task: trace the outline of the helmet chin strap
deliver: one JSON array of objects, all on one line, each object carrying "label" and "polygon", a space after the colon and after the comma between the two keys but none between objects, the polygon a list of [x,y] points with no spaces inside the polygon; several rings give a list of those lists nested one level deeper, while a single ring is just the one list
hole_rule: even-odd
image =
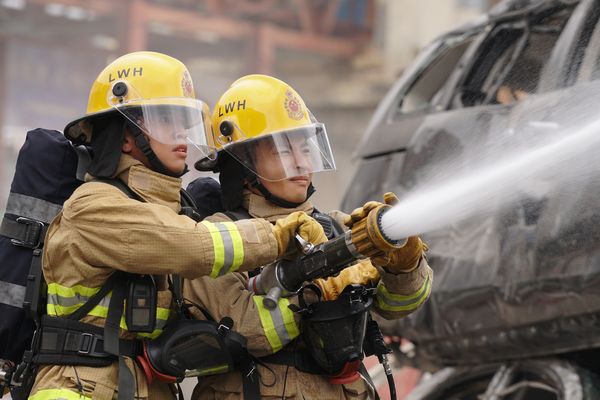
[{"label": "helmet chin strap", "polygon": [[140,128],[129,120],[126,120],[124,127],[128,126],[134,137],[135,142],[137,146],[147,158],[153,170],[162,174],[173,177],[179,178],[189,171],[187,164],[185,166],[184,171],[180,173],[176,173],[167,168],[153,151],[148,141]]},{"label": "helmet chin strap", "polygon": [[309,199],[316,190],[311,182],[307,190],[307,194],[305,199],[301,202],[291,202],[281,198],[275,195],[268,190],[260,181],[256,174],[248,169],[244,168],[246,172],[248,182],[252,187],[257,189],[268,201],[278,206],[285,208],[294,208],[298,207]]}]

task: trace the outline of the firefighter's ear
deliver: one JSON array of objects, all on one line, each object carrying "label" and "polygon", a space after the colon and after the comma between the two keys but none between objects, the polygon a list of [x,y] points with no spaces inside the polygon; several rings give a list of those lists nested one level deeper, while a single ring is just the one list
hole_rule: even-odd
[{"label": "firefighter's ear", "polygon": [[135,147],[135,140],[132,135],[131,136],[128,132],[125,134],[124,141],[122,147],[122,152],[125,153],[129,154],[132,152]]}]

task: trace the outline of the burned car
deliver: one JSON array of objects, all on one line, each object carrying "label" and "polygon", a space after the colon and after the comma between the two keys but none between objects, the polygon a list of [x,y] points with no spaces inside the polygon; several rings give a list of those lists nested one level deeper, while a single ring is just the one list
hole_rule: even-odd
[{"label": "burned car", "polygon": [[[531,191],[509,207],[499,207],[495,212],[474,216],[423,236],[430,246],[430,263],[436,274],[431,298],[421,311],[386,327],[388,334],[407,338],[416,344],[412,364],[436,372],[429,386],[424,385],[413,398],[441,399],[454,398],[488,398],[583,399],[600,397],[596,374],[600,369],[595,352],[600,344],[600,183],[596,176],[583,176],[576,189],[558,187],[546,192],[542,183],[525,188]],[[391,190],[403,197],[430,177],[432,166],[445,166],[447,174],[459,174],[477,167],[469,162],[486,149],[499,143],[510,143],[509,149],[524,148],[564,127],[567,118],[598,113],[588,105],[600,104],[600,0],[502,2],[484,19],[440,37],[426,47],[385,96],[370,123],[357,152],[359,166],[341,207],[348,211]]]}]

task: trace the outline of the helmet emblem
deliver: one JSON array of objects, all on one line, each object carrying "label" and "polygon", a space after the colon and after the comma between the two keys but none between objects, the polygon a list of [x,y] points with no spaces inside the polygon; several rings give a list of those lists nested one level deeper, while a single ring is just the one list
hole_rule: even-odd
[{"label": "helmet emblem", "polygon": [[288,114],[289,118],[296,120],[300,120],[304,117],[304,113],[301,107],[300,102],[296,96],[288,89],[286,92],[286,97],[284,102],[284,106]]},{"label": "helmet emblem", "polygon": [[183,75],[181,85],[182,85],[183,93],[185,97],[194,97],[193,90],[193,85],[189,72],[186,70]]}]

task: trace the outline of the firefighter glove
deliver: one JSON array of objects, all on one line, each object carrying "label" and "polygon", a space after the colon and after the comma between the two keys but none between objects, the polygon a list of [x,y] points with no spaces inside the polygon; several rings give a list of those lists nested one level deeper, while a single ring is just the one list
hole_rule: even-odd
[{"label": "firefighter glove", "polygon": [[379,279],[379,273],[376,268],[372,265],[368,258],[342,270],[337,276],[330,277],[326,279],[316,279],[313,283],[321,289],[323,301],[331,301],[337,299],[346,286],[353,284],[359,284],[366,285],[371,284],[376,285]]},{"label": "firefighter glove", "polygon": [[278,220],[273,227],[273,233],[277,241],[279,258],[283,257],[287,252],[289,246],[293,241],[297,232],[304,240],[316,245],[325,242],[327,239],[322,227],[318,222],[304,212],[299,211],[290,214],[284,218]]},{"label": "firefighter glove", "polygon": [[387,253],[389,260],[385,263],[379,263],[380,259],[373,259],[373,264],[382,267],[386,272],[394,274],[405,273],[410,272],[417,268],[424,253],[428,248],[426,244],[417,236],[410,236],[402,247],[393,250]]}]

